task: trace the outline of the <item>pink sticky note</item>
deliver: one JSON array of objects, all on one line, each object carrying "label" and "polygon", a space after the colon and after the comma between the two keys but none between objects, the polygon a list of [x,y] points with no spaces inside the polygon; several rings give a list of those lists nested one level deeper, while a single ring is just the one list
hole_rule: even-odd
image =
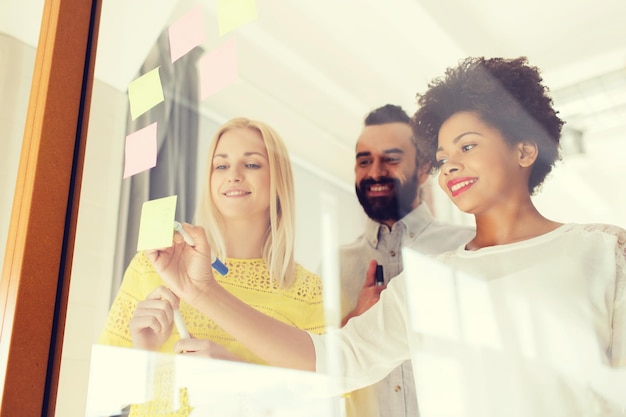
[{"label": "pink sticky note", "polygon": [[180,58],[197,46],[206,41],[206,35],[204,29],[201,4],[192,9],[170,26],[168,30],[169,36],[171,59],[172,63]]},{"label": "pink sticky note", "polygon": [[157,123],[155,122],[127,136],[125,144],[125,164],[123,177],[126,178],[133,175],[156,166],[157,156]]},{"label": "pink sticky note", "polygon": [[202,100],[217,92],[236,81],[238,77],[238,66],[236,42],[235,38],[231,38],[213,50],[206,53],[198,62],[198,66],[200,81],[200,96]]}]

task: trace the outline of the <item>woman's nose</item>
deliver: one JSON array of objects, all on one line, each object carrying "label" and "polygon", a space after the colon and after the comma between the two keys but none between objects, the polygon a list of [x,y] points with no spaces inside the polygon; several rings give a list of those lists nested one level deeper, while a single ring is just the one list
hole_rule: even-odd
[{"label": "woman's nose", "polygon": [[230,169],[228,174],[227,180],[230,182],[241,182],[242,178],[242,174],[240,169],[236,167],[232,167],[234,168]]},{"label": "woman's nose", "polygon": [[452,160],[447,160],[449,161],[446,161],[442,168],[442,169],[445,175],[450,174],[459,171],[461,167],[460,163],[456,161]]}]

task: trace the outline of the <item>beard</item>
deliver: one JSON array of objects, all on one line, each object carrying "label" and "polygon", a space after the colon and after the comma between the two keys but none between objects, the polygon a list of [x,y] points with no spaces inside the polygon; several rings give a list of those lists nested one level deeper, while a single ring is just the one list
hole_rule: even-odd
[{"label": "beard", "polygon": [[[381,177],[376,181],[370,178],[366,179],[355,185],[356,194],[360,203],[368,217],[375,221],[380,223],[386,221],[398,221],[413,210],[413,203],[417,195],[418,189],[418,173],[416,169],[412,176],[403,184],[397,178],[387,177]],[[390,196],[372,197],[368,197],[367,193],[372,185],[393,185],[393,192]]]}]

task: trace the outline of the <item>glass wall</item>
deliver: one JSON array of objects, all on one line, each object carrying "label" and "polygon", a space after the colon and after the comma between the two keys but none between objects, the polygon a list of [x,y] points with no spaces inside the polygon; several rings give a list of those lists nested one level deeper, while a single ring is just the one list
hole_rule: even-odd
[{"label": "glass wall", "polygon": [[[434,1],[409,2],[398,0],[386,6],[373,2],[314,3],[273,1],[245,2],[224,22],[215,2],[163,1],[155,8],[152,1],[104,1],[85,166],[57,406],[57,416],[84,416],[89,405],[90,366],[110,361],[119,367],[98,368],[92,373],[106,376],[94,392],[124,393],[125,383],[148,390],[133,378],[152,376],[157,368],[169,372],[171,363],[155,355],[124,356],[95,346],[127,262],[119,254],[120,246],[133,247],[136,234],[127,227],[127,218],[153,196],[129,192],[131,181],[157,169],[126,176],[128,158],[125,147],[128,135],[147,125],[152,115],[176,105],[189,108],[187,97],[167,88],[167,68],[194,56],[198,63],[208,59],[208,66],[181,65],[192,71],[223,83],[203,90],[198,83],[198,141],[194,158],[178,159],[196,181],[186,201],[192,212],[194,199],[203,187],[205,160],[211,137],[219,125],[232,117],[245,116],[266,121],[281,133],[290,151],[296,182],[297,260],[312,271],[321,271],[322,252],[329,240],[334,244],[349,242],[362,232],[364,216],[353,194],[354,145],[366,112],[389,101],[403,106],[410,114],[415,108],[415,92],[423,91],[428,81],[467,55],[526,56],[541,67],[563,117],[571,128],[564,139],[564,159],[535,202],[545,214],[558,220],[577,222],[611,222],[625,227],[626,198],[614,181],[623,176],[625,85],[623,3],[556,2],[560,7],[546,9],[543,2],[529,3],[522,13],[511,13],[508,5],[455,3],[457,13]],[[43,5],[43,1],[0,2],[0,127],[3,149],[0,153],[0,249],[4,252]],[[133,117],[129,92],[134,81],[157,67],[163,83],[164,101],[153,101],[144,115]],[[440,195],[436,186],[426,188],[423,195],[437,218],[463,224],[472,223]],[[171,58],[173,31],[183,28],[202,38],[188,50],[183,45],[177,60]],[[209,360],[182,364],[180,368],[218,374],[225,370]],[[255,368],[259,380],[299,379],[294,374]],[[227,72],[211,73],[210,55],[221,50],[221,63],[230,62]],[[589,30],[580,38],[580,27],[589,27],[588,22],[602,22],[602,30]],[[247,386],[250,401],[261,401],[259,387]],[[105,400],[105,404],[122,409],[129,398]],[[336,226],[330,235],[322,220],[330,213]],[[315,387],[317,381],[301,378],[301,386]],[[247,372],[249,367],[228,367],[227,372]],[[242,404],[242,391],[235,391],[230,398]],[[135,364],[144,364],[126,373],[118,369]],[[180,133],[177,141],[187,144],[191,137]],[[129,210],[131,197],[136,197],[134,211]],[[246,414],[242,407],[232,412]],[[466,16],[464,23],[454,16]],[[562,47],[575,42],[576,48]]]},{"label": "glass wall", "polygon": [[[266,122],[276,130],[285,142],[291,157],[296,196],[296,261],[308,270],[319,273],[322,267],[322,241],[347,243],[360,233],[364,217],[354,194],[352,182],[353,145],[365,108],[354,112],[353,127],[343,129],[350,134],[342,138],[304,114],[295,97],[276,97],[289,91],[289,84],[272,91],[281,80],[271,70],[283,67],[283,55],[258,44],[258,32],[265,32],[272,22],[255,18],[221,37],[218,30],[218,15],[213,2],[192,3],[184,1],[162,2],[157,9],[149,2],[108,1],[103,4],[83,180],[57,403],[57,414],[67,417],[122,412],[126,404],[148,398],[155,368],[173,366],[172,358],[148,353],[114,349],[96,345],[98,337],[103,331],[112,301],[119,289],[122,276],[137,247],[138,221],[143,203],[173,194],[178,196],[176,219],[192,222],[198,196],[205,185],[207,155],[212,138],[218,127],[227,120],[241,116]],[[334,402],[319,402],[319,395],[302,399],[296,410],[293,394],[285,404],[276,395],[284,390],[283,381],[287,378],[304,393],[323,388],[319,381],[284,370],[220,365],[208,360],[195,364],[185,364],[175,363],[177,373],[194,368],[190,381],[198,381],[197,370],[206,367],[213,393],[211,401],[221,398],[221,402],[210,407],[222,407],[223,412],[241,413],[247,407],[266,407],[269,411],[292,410],[293,414],[327,415]],[[196,102],[197,135],[193,127],[193,116],[185,116],[188,124],[173,128],[181,114],[194,107],[193,97],[201,93],[202,59],[210,59],[211,52],[234,46],[237,68],[235,80]],[[157,166],[127,176],[130,156],[126,147],[128,137],[153,123],[159,125]],[[132,94],[135,81],[157,67],[164,101],[155,100],[147,112],[134,118]],[[171,52],[176,24],[191,17],[200,20],[205,39],[172,63]],[[313,93],[325,98],[337,93],[332,91],[315,92],[315,86],[306,83],[297,71],[290,70],[290,78],[299,83],[304,98]],[[320,225],[323,215],[341,219],[341,227],[333,231],[333,236],[323,236]],[[189,183],[176,191],[168,191],[163,175]],[[206,397],[207,393],[188,388],[196,400],[192,405],[198,409],[207,404],[197,402],[198,396]],[[221,385],[213,386],[231,373],[241,376]],[[265,386],[241,386],[243,380],[265,382]],[[261,68],[269,79],[249,79]],[[175,136],[161,137],[170,129],[177,129]],[[171,412],[180,405],[174,394]],[[141,367],[128,370],[129,363],[142,363]],[[167,174],[158,173],[159,169],[170,164]],[[169,160],[168,152],[179,155],[175,161]],[[184,87],[196,77],[196,85]],[[259,5],[259,15],[267,12]],[[178,30],[190,29],[179,25]]]},{"label": "glass wall", "polygon": [[2,144],[2,152],[0,152],[0,202],[0,253],[4,256],[16,178],[21,148],[36,51],[43,8],[43,1],[34,1],[28,8],[18,5],[14,2],[3,2],[0,6],[0,90],[2,94],[0,98],[0,129],[3,133]]},{"label": "glass wall", "polygon": [[[454,25],[435,24],[446,13],[432,2],[395,2],[407,12],[398,14],[373,2],[326,2],[242,1],[239,9],[226,18],[214,1],[167,0],[155,7],[152,0],[110,0],[103,3],[84,172],[57,404],[57,416],[69,417],[122,414],[128,403],[148,400],[160,375],[168,377],[171,413],[182,409],[184,399],[177,397],[181,377],[203,389],[188,390],[198,411],[220,398],[223,415],[259,415],[289,411],[298,416],[303,415],[292,403],[280,403],[279,395],[285,388],[285,380],[291,381],[290,393],[310,415],[326,415],[337,403],[315,401],[321,397],[300,398],[296,393],[315,392],[324,382],[297,373],[207,360],[190,360],[130,350],[117,350],[96,344],[129,261],[128,254],[136,252],[138,223],[143,203],[174,194],[179,196],[176,218],[192,222],[194,209],[205,182],[206,158],[213,135],[222,123],[239,115],[267,122],[281,134],[290,153],[295,178],[296,208],[296,260],[311,271],[321,273],[324,248],[350,242],[362,233],[365,216],[354,194],[354,147],[366,113],[389,102],[403,106],[411,114],[415,109],[415,92],[424,90],[428,81],[462,58],[482,50],[466,45]],[[595,153],[582,163],[577,155],[565,157],[569,168],[547,185],[555,197],[536,200],[547,211],[566,215],[564,220],[601,220],[624,224],[624,197],[613,195],[607,200],[588,176],[597,162]],[[157,135],[149,138],[157,149],[156,164],[130,168],[129,136],[149,127],[157,122]],[[472,224],[472,219],[457,211],[431,180],[425,187],[424,196],[436,218],[458,224]],[[524,55],[529,48],[495,43],[487,53]],[[573,62],[551,66],[546,79],[557,81],[559,72]],[[14,53],[26,68],[32,65],[32,50]],[[183,188],[168,188],[157,180],[181,178]],[[197,119],[181,123],[177,118],[192,109]],[[329,214],[337,227],[329,233],[322,220]],[[161,136],[166,126],[177,126],[169,137]],[[598,137],[609,131],[588,130],[590,137]],[[0,81],[24,72],[11,66],[12,76],[0,77]],[[329,288],[337,283],[322,276]],[[502,20],[510,14],[503,10],[498,17]],[[538,60],[551,64],[544,54]],[[336,311],[337,306],[327,306],[327,311]],[[8,166],[17,158],[7,157]],[[609,129],[615,139],[615,126]]]}]

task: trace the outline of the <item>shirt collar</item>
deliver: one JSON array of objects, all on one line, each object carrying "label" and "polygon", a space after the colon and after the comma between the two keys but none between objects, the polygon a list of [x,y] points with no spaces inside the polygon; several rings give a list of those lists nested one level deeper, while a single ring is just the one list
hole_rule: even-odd
[{"label": "shirt collar", "polygon": [[[418,206],[393,225],[393,227],[398,227],[398,223],[401,223],[405,226],[408,236],[412,238],[419,235],[433,221],[433,217],[427,205],[420,203]],[[372,247],[377,248],[379,240],[380,229],[387,226],[368,218],[366,222],[365,231],[365,237]]]}]

